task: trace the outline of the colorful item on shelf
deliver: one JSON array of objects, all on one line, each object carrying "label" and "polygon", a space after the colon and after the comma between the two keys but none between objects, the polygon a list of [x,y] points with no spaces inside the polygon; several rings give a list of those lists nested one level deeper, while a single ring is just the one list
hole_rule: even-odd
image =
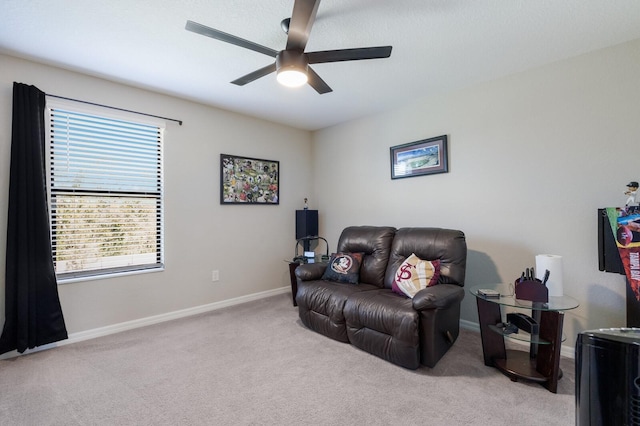
[{"label": "colorful item on shelf", "polygon": [[[633,293],[638,301],[640,301],[640,208],[637,206],[627,206],[623,208],[616,208],[610,207],[606,209],[611,227],[625,271],[627,279]],[[636,184],[635,181],[630,183]]]}]

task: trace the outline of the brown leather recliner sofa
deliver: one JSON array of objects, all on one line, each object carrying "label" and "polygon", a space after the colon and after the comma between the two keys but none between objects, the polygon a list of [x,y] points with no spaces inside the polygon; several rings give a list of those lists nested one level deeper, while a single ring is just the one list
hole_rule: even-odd
[{"label": "brown leather recliner sofa", "polygon": [[[344,229],[338,241],[337,252],[364,253],[357,284],[321,280],[327,264],[303,264],[296,269],[298,289],[296,296],[301,321],[308,328],[336,340],[349,343],[365,351],[405,368],[416,369],[421,365],[433,367],[454,343],[459,333],[460,306],[463,298],[467,251],[465,236],[462,231],[439,228],[404,228],[364,226],[355,226]],[[440,276],[436,285],[420,290],[412,299],[391,290],[397,268],[413,253],[423,260],[440,260]]]}]

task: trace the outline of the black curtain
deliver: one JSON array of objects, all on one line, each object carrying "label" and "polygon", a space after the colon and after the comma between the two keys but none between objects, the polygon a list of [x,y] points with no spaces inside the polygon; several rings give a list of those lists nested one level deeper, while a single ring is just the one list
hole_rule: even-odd
[{"label": "black curtain", "polygon": [[14,82],[13,91],[13,112],[6,259],[5,304],[5,320],[0,342],[0,354],[16,349],[21,353],[27,349],[68,338],[60,303],[52,255],[46,185],[45,152],[45,93],[34,87]]}]

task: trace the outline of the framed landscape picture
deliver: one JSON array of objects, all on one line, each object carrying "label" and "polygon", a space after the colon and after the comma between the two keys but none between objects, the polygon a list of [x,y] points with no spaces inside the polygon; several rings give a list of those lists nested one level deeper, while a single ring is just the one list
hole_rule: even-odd
[{"label": "framed landscape picture", "polygon": [[220,154],[220,204],[264,204],[275,205],[279,204],[279,161],[260,159],[255,158]]},{"label": "framed landscape picture", "polygon": [[394,179],[449,172],[448,170],[447,135],[443,135],[437,137],[426,139],[392,147],[390,149],[391,171],[391,178]]}]

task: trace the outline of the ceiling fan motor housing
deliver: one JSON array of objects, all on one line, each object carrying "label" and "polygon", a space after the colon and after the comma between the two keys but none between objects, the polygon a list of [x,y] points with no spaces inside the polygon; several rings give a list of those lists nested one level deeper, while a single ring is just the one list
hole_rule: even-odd
[{"label": "ceiling fan motor housing", "polygon": [[308,61],[305,54],[301,52],[289,50],[282,50],[277,54],[276,59],[276,68],[278,72],[286,70],[294,70],[302,72],[306,74],[308,71]]}]

